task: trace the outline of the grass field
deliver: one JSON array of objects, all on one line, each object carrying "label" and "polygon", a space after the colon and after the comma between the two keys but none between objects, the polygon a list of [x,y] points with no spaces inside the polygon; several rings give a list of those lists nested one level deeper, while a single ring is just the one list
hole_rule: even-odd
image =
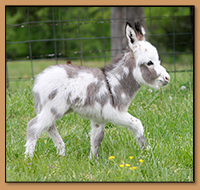
[{"label": "grass field", "polygon": [[[90,143],[90,122],[73,113],[69,115],[64,116],[61,120],[56,122],[59,132],[64,140],[66,147],[66,154],[63,158],[56,155],[56,150],[52,141],[47,134],[43,134],[37,143],[35,154],[33,159],[25,159],[24,155],[26,139],[26,133],[27,123],[35,116],[32,90],[32,82],[14,82],[10,84],[10,88],[6,94],[6,182],[13,182],[19,181],[24,182],[32,182],[36,181],[41,182],[193,182],[193,81],[192,75],[187,73],[177,73],[176,78],[177,82],[175,85],[173,74],[171,75],[172,79],[170,85],[163,89],[150,92],[148,87],[142,87],[129,107],[129,113],[140,119],[144,126],[145,131],[144,135],[152,149],[141,151],[132,133],[125,129],[108,123],[106,127],[104,139],[100,149],[100,157],[98,162],[89,159]],[[19,69],[13,68],[13,72],[19,72]],[[181,86],[185,86],[185,89],[181,90]]]}]

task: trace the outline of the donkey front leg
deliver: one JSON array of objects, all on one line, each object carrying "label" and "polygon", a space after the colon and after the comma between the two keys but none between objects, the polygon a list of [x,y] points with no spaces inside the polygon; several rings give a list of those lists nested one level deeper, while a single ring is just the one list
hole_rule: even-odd
[{"label": "donkey front leg", "polygon": [[122,112],[124,113],[119,113],[118,112],[117,117],[113,118],[112,124],[113,123],[117,125],[124,126],[126,127],[134,133],[135,137],[138,141],[139,146],[142,151],[145,147],[150,148],[148,147],[147,147],[147,143],[143,135],[144,131],[143,126],[140,120],[134,117],[128,113],[126,112]]},{"label": "donkey front leg", "polygon": [[101,145],[104,135],[105,124],[99,124],[92,121],[91,122],[91,128],[92,126],[91,133],[91,145],[90,160],[93,156],[95,159],[96,160],[98,158],[100,145]]}]

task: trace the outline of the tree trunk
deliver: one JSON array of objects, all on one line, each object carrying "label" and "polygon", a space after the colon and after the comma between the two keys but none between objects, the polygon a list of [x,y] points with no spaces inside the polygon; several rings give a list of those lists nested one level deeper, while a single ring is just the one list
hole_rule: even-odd
[{"label": "tree trunk", "polygon": [[127,46],[127,42],[125,36],[125,27],[126,21],[129,21],[133,26],[134,24],[134,22],[139,21],[141,24],[145,29],[146,31],[146,24],[144,20],[144,12],[143,7],[111,7],[111,53],[112,57],[114,57],[118,54],[123,52],[124,48],[125,50]]}]

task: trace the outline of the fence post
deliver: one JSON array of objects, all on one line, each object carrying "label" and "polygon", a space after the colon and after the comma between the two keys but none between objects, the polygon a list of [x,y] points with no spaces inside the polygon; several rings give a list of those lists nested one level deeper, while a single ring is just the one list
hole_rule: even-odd
[{"label": "fence post", "polygon": [[56,36],[55,23],[55,18],[54,11],[54,7],[52,7],[52,11],[53,23],[53,27],[54,39],[54,43],[55,53],[56,65],[57,63],[57,49]]},{"label": "fence post", "polygon": [[6,62],[6,89],[10,88],[9,87],[9,79],[7,67],[7,59]]},{"label": "fence post", "polygon": [[176,85],[176,47],[175,49],[176,45],[175,42],[176,44],[175,39],[175,19],[174,10],[174,6],[172,9],[173,13],[172,17],[173,21],[173,48],[174,62],[174,81]]},{"label": "fence post", "polygon": [[81,67],[82,65],[82,61],[83,57],[82,52],[82,42],[80,38],[81,38],[81,34],[80,23],[79,8],[78,6],[77,8],[78,20],[78,24],[79,38],[79,43],[80,53]]},{"label": "fence post", "polygon": [[29,13],[30,15],[29,11],[29,7],[27,7],[28,11],[27,9],[28,17],[28,26],[29,40],[29,48],[30,54],[31,66],[32,76],[32,80],[34,80],[34,73],[33,69],[32,56],[32,49],[31,40],[30,27],[30,22]]},{"label": "fence post", "polygon": [[101,7],[102,16],[103,22],[103,46],[104,60],[104,66],[106,66],[106,53],[105,40],[105,27],[104,16],[103,7]]}]

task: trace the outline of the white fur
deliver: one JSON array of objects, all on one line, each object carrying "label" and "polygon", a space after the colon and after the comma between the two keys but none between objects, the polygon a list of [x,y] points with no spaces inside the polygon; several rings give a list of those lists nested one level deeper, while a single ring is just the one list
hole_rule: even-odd
[{"label": "white fur", "polygon": [[[118,78],[114,77],[112,76],[114,75],[109,76],[108,74],[108,79],[110,84],[111,84],[112,87],[119,85],[119,81]],[[119,75],[117,76],[120,78],[121,78]]]},{"label": "white fur", "polygon": [[122,99],[125,99],[126,97],[126,96],[123,92],[121,95]]},{"label": "white fur", "polygon": [[[27,130],[26,156],[33,156],[33,154],[37,140],[43,131],[47,131],[49,135],[53,140],[59,155],[65,155],[65,145],[55,126],[55,121],[61,118],[66,113],[73,111],[78,113],[78,114],[91,120],[91,157],[93,156],[98,157],[99,149],[104,135],[105,123],[110,122],[117,125],[126,127],[133,132],[138,142],[141,149],[147,145],[143,135],[144,129],[140,120],[134,117],[127,112],[130,103],[134,97],[140,85],[144,84],[154,88],[158,88],[168,83],[170,79],[169,75],[163,67],[161,66],[156,48],[149,43],[145,41],[145,37],[138,39],[134,30],[128,23],[126,26],[126,35],[128,42],[130,52],[124,54],[124,57],[115,64],[111,70],[103,73],[103,71],[99,69],[86,69],[83,67],[67,66],[59,65],[49,67],[37,76],[33,89],[35,96],[36,104],[39,108],[37,112],[37,116],[29,122]],[[141,70],[141,66],[148,63],[149,61],[153,61],[153,65],[145,68],[151,68],[158,76],[154,81],[148,82]],[[141,27],[140,34],[146,35],[143,27]],[[127,61],[127,65],[123,64]],[[132,84],[134,88],[130,88]],[[125,79],[129,80],[127,83]]]},{"label": "white fur", "polygon": [[129,68],[125,67],[123,67],[124,72],[126,76],[129,74]]}]

